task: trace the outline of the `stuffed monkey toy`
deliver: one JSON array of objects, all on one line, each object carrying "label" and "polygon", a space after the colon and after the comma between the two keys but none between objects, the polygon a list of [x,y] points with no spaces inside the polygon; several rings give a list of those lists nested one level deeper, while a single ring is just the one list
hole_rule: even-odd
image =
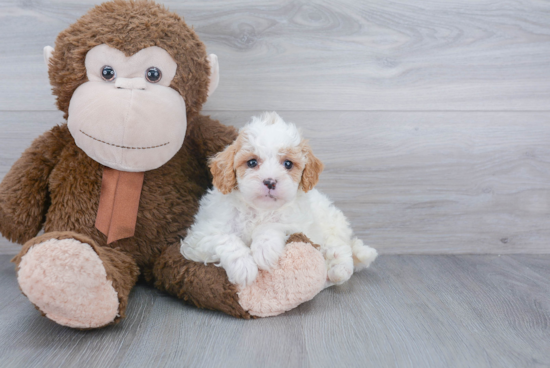
[{"label": "stuffed monkey toy", "polygon": [[[301,234],[292,235],[277,268],[258,277],[260,281],[242,290],[230,283],[222,267],[187,261],[180,253],[180,241],[193,221],[201,197],[212,184],[207,159],[231,143],[236,136],[236,130],[199,114],[201,107],[218,83],[218,63],[215,55],[207,55],[203,44],[179,16],[150,1],[115,1],[96,6],[57,37],[54,49],[46,47],[44,52],[57,105],[67,121],[37,138],[10,170],[0,185],[0,231],[9,240],[24,244],[14,261],[20,289],[43,315],[59,324],[75,328],[97,328],[117,322],[124,317],[130,291],[139,279],[200,308],[218,310],[239,318],[280,314],[312,298],[323,288],[326,278],[325,262],[319,251]],[[36,237],[42,228],[45,234]]]}]

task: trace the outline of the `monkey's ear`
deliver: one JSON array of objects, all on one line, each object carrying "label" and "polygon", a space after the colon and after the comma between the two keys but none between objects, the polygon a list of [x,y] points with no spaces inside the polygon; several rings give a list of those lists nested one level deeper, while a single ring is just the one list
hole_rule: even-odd
[{"label": "monkey's ear", "polygon": [[210,78],[208,92],[208,96],[211,96],[217,88],[219,83],[219,68],[218,59],[217,55],[213,54],[209,54],[211,55],[208,55],[208,59],[210,67]]},{"label": "monkey's ear", "polygon": [[43,55],[45,63],[48,67],[49,64],[49,61],[52,56],[54,49],[53,47],[49,46],[45,46],[43,50]]}]

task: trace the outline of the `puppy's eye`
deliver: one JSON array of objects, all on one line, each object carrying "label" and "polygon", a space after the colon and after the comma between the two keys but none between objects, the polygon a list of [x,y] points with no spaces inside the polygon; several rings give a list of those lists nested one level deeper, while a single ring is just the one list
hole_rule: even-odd
[{"label": "puppy's eye", "polygon": [[288,170],[292,169],[293,165],[293,163],[291,161],[287,160],[285,161],[284,162],[284,167]]},{"label": "puppy's eye", "polygon": [[155,67],[151,67],[147,69],[145,75],[146,80],[150,82],[151,83],[156,83],[160,81],[162,77],[162,73],[161,73],[160,69],[159,69]]},{"label": "puppy's eye", "polygon": [[257,160],[256,159],[252,159],[247,162],[247,165],[249,168],[253,168],[257,166],[258,164]]},{"label": "puppy's eye", "polygon": [[114,81],[116,78],[116,71],[110,66],[106,65],[102,67],[101,72],[101,76],[103,80],[110,82]]}]

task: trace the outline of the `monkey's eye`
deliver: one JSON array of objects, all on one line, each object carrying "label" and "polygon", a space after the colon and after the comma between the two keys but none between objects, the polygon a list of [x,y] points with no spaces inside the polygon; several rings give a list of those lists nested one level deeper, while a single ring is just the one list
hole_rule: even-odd
[{"label": "monkey's eye", "polygon": [[258,163],[256,159],[252,159],[248,161],[247,164],[249,168],[253,168],[257,166]]},{"label": "monkey's eye", "polygon": [[160,81],[162,77],[162,73],[161,73],[160,69],[159,69],[155,67],[151,67],[147,69],[145,75],[146,80],[150,82],[151,83],[156,83]]},{"label": "monkey's eye", "polygon": [[106,81],[111,82],[116,79],[116,71],[110,66],[106,65],[102,67],[101,71],[101,75],[102,79]]},{"label": "monkey's eye", "polygon": [[293,163],[291,161],[287,160],[285,160],[284,163],[284,167],[288,170],[292,169],[293,165]]}]

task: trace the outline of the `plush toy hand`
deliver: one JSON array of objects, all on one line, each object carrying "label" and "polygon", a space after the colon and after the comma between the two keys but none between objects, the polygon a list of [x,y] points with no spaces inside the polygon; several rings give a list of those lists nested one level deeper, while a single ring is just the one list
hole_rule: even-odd
[{"label": "plush toy hand", "polygon": [[310,240],[302,234],[294,234],[289,237],[277,262],[270,271],[261,270],[255,282],[251,285],[239,291],[239,302],[243,309],[253,316],[264,317],[277,315],[294,308],[311,299],[325,287],[327,272],[324,259],[317,245],[312,244]]}]

